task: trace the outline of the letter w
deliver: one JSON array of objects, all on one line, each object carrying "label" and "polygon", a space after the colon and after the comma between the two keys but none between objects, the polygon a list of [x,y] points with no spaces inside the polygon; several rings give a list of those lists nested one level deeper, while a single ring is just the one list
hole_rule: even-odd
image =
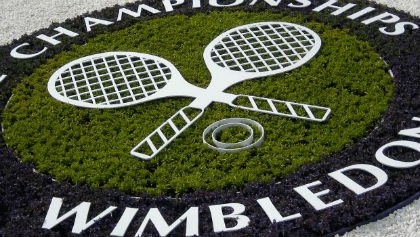
[{"label": "letter w", "polygon": [[42,228],[47,229],[51,229],[76,213],[75,221],[73,226],[72,233],[79,234],[107,215],[114,211],[118,207],[112,206],[108,207],[107,209],[88,222],[87,221],[89,211],[91,203],[89,202],[83,202],[62,216],[58,217],[63,201],[63,199],[54,197],[50,205],[47,215],[43,224]]}]

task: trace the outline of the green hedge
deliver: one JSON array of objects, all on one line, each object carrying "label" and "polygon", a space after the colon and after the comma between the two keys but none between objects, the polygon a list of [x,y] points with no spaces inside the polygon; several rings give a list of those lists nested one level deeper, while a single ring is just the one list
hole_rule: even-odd
[{"label": "green hedge", "polygon": [[[270,13],[214,12],[209,14],[200,14],[190,17],[178,15],[141,23],[114,33],[101,35],[82,46],[74,46],[71,51],[62,53],[50,60],[22,82],[14,91],[14,95],[3,114],[4,137],[7,143],[24,162],[34,162],[37,171],[50,174],[57,180],[68,180],[76,184],[87,184],[93,187],[114,188],[134,194],[145,192],[155,195],[163,193],[176,195],[198,189],[217,190],[256,181],[267,182],[290,173],[306,163],[317,161],[352,144],[373,129],[390,102],[393,90],[393,80],[387,73],[387,67],[369,45],[344,31],[319,23],[306,23],[303,17]],[[202,58],[203,50],[212,39],[224,31],[239,25],[260,21],[278,21],[301,23],[321,35],[323,47],[316,57],[304,66],[289,73],[240,83],[229,89],[231,93],[253,95],[329,107],[334,111],[326,124],[290,119],[233,109],[223,104],[212,104],[200,120],[153,160],[145,162],[130,156],[129,151],[150,132],[182,107],[187,105],[193,100],[186,98],[174,98],[150,102],[127,108],[111,110],[80,109],[54,100],[47,92],[46,85],[49,78],[54,71],[71,60],[95,53],[118,50],[155,54],[172,62],[189,82],[202,87],[208,86],[210,75]],[[265,140],[261,147],[235,154],[220,154],[207,148],[202,142],[202,132],[211,123],[228,117],[243,117],[256,120],[264,126],[266,133]]]}]

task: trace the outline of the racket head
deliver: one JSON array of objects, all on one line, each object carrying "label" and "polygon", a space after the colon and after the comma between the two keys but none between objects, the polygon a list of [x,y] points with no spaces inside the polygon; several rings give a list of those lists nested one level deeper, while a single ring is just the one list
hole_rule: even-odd
[{"label": "racket head", "polygon": [[48,90],[51,96],[61,102],[80,107],[87,108],[97,108],[101,109],[125,107],[152,100],[170,96],[171,93],[165,92],[168,84],[172,84],[176,81],[183,81],[183,78],[173,64],[166,60],[156,56],[142,53],[128,52],[106,52],[87,56],[73,61],[59,68],[50,78],[48,82]]},{"label": "racket head", "polygon": [[284,22],[259,22],[240,26],[229,30],[223,33],[213,40],[206,48],[203,55],[205,62],[213,77],[222,77],[234,84],[244,80],[268,76],[293,70],[301,66],[310,60],[317,54],[321,47],[321,39],[317,33],[306,27],[297,24]]}]

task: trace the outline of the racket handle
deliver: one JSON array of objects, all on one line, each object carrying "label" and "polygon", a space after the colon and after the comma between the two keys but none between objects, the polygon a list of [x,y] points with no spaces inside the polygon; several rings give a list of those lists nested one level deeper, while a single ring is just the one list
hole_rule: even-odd
[{"label": "racket handle", "polygon": [[[258,97],[246,95],[238,95],[237,97],[230,105],[234,107],[252,111],[270,114],[287,117],[300,119],[312,121],[321,122],[325,121],[329,116],[331,112],[330,108],[305,104],[291,102],[266,98],[262,97]],[[240,105],[234,103],[240,101],[240,100],[244,98],[248,105]]]},{"label": "racket handle", "polygon": [[153,158],[162,150],[167,146],[177,137],[197,120],[201,117],[204,111],[203,109],[199,109],[187,106],[180,110],[156,129],[143,140],[135,147],[131,150],[130,154],[135,157],[140,159],[149,160]]}]

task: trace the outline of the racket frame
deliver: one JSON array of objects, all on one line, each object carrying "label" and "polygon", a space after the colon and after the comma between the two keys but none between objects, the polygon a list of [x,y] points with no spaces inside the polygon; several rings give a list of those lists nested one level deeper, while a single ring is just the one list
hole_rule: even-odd
[{"label": "racket frame", "polygon": [[[210,85],[207,89],[217,91],[224,91],[229,87],[240,82],[247,80],[270,76],[290,71],[303,65],[312,59],[319,51],[322,45],[322,41],[318,34],[306,27],[292,23],[280,22],[258,22],[233,28],[221,34],[212,41],[204,50],[203,57],[207,67],[211,74],[212,78]],[[220,42],[231,34],[239,30],[246,29],[253,27],[259,27],[266,26],[269,25],[278,25],[294,27],[300,29],[300,32],[305,31],[315,39],[312,47],[305,55],[305,56],[295,63],[285,67],[275,70],[271,70],[264,72],[257,72],[235,71],[225,67],[220,66],[213,61],[212,56],[212,51]],[[213,78],[217,78],[218,80],[213,80]],[[223,78],[224,80],[219,80]]]},{"label": "racket frame", "polygon": [[[48,91],[52,97],[61,102],[73,105],[78,107],[100,109],[109,109],[126,107],[154,100],[170,97],[191,97],[196,98],[202,96],[206,90],[189,83],[185,80],[173,64],[166,60],[157,56],[142,53],[130,52],[117,51],[113,52],[108,52],[91,55],[77,59],[59,68],[49,79],[47,87]],[[118,57],[116,56],[136,57],[148,60],[153,60],[157,63],[163,64],[170,69],[171,76],[170,80],[168,80],[166,85],[160,89],[156,90],[154,94],[144,97],[144,98],[125,103],[117,104],[95,104],[69,98],[60,94],[56,88],[56,83],[66,71],[77,65],[82,65],[87,62],[92,62],[97,59],[102,59],[110,57]],[[95,67],[96,76],[98,73]],[[86,80],[86,75],[84,75],[85,79]],[[73,81],[75,85],[74,79]]]}]

